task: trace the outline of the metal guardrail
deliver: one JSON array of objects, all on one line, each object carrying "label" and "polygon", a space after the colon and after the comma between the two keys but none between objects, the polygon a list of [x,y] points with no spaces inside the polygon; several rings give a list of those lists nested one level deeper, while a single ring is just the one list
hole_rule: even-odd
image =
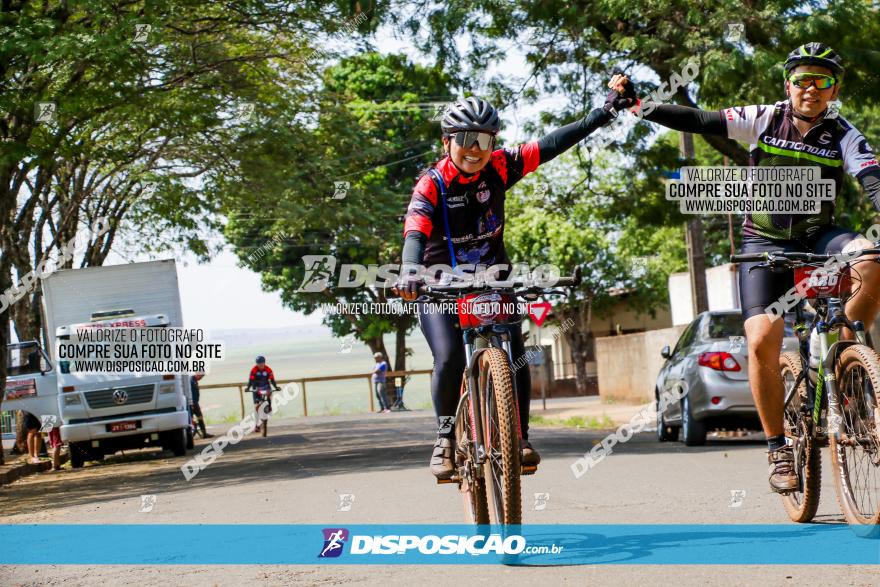
[{"label": "metal guardrail", "polygon": [[[306,384],[310,382],[318,382],[365,379],[368,384],[368,392],[370,412],[375,412],[374,397],[374,391],[372,381],[372,373],[365,374],[355,374],[277,380],[276,383],[280,386],[291,382],[299,384],[302,395],[303,415],[308,417],[308,405]],[[245,416],[244,390],[248,385],[243,383],[218,383],[199,386],[199,390],[229,388],[237,388],[240,396],[241,418]],[[386,373],[386,379],[390,378],[429,374],[433,373],[432,369],[421,370],[390,371]]]}]

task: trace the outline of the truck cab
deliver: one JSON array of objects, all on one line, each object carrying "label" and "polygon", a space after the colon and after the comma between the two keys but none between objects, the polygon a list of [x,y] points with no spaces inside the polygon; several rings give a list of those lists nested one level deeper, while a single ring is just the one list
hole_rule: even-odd
[{"label": "truck cab", "polygon": [[161,447],[181,457],[185,454],[190,424],[188,401],[190,396],[189,375],[184,373],[125,373],[93,370],[74,359],[59,355],[59,343],[76,336],[81,330],[134,328],[159,329],[184,327],[175,260],[165,260],[59,270],[41,279],[44,329],[48,356],[56,363],[52,373],[57,380],[56,411],[61,421],[61,438],[69,444],[72,467],[81,467],[86,460],[98,460],[119,450],[146,447]]},{"label": "truck cab", "polygon": [[[72,466],[77,468],[86,460],[98,460],[119,450],[157,446],[183,457],[188,440],[189,418],[187,409],[189,386],[185,374],[157,374],[76,372],[74,362],[59,359],[59,411],[62,419],[61,432],[62,439],[69,443]],[[92,313],[92,322],[60,326],[56,329],[56,340],[63,341],[82,329],[125,328],[164,328],[169,326],[168,318],[162,314],[138,316],[130,309],[120,310],[102,310]]]},{"label": "truck cab", "polygon": [[2,405],[5,410],[22,410],[30,413],[40,419],[44,427],[54,427],[60,425],[60,415],[58,407],[58,396],[57,373],[44,349],[35,341],[8,344],[7,378]]}]

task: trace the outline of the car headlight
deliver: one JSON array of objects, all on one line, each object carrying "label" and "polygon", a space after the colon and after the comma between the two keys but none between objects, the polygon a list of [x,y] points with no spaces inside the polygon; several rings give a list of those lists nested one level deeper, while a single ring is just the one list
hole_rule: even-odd
[{"label": "car headlight", "polygon": [[173,393],[176,391],[176,385],[173,383],[166,383],[164,384],[160,384],[159,387],[160,394],[164,394]]},{"label": "car headlight", "polygon": [[78,405],[82,405],[81,395],[77,393],[77,394],[64,395],[64,404],[67,406]]}]

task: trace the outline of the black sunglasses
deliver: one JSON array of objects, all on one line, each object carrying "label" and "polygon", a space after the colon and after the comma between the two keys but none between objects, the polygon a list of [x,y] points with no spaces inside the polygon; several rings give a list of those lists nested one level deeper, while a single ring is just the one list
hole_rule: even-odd
[{"label": "black sunglasses", "polygon": [[456,144],[466,149],[470,148],[476,143],[481,150],[489,150],[495,145],[495,135],[491,133],[479,131],[462,131],[451,134],[455,139]]}]

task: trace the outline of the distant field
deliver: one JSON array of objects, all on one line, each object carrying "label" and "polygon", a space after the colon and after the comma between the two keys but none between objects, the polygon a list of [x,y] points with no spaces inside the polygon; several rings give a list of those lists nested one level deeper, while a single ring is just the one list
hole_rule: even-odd
[{"label": "distant field", "polygon": [[[349,353],[340,353],[341,341],[330,336],[318,336],[294,339],[287,342],[233,347],[227,344],[227,359],[215,364],[202,381],[203,385],[222,383],[245,383],[256,355],[264,355],[278,380],[348,374],[369,373],[374,363],[369,347],[357,341]],[[333,415],[369,411],[368,387],[364,378],[350,381],[310,383],[306,386],[309,415]],[[209,423],[231,422],[240,420],[240,402],[237,388],[203,389],[200,402]],[[406,387],[404,401],[410,409],[431,407],[428,375],[420,375],[412,378]],[[415,352],[407,361],[408,369],[431,369],[432,361],[430,351],[419,330],[406,343]],[[277,411],[280,416],[302,416],[302,398],[298,397]],[[252,410],[252,401],[248,393],[245,398],[246,414]],[[388,336],[385,341],[387,349],[393,349],[394,337]]]}]

